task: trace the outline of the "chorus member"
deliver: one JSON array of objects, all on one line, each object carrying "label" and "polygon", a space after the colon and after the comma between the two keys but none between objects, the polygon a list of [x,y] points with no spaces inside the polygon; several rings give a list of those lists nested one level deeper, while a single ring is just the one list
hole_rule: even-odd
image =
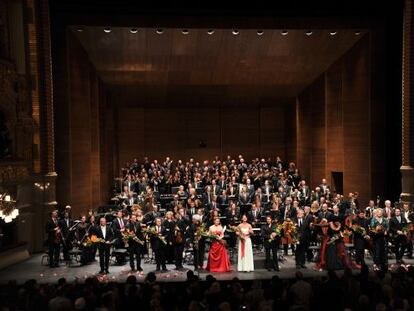
[{"label": "chorus member", "polygon": [[214,219],[214,224],[209,227],[209,234],[216,236],[211,240],[213,240],[211,244],[208,259],[206,270],[213,272],[226,272],[230,271],[230,262],[228,254],[226,248],[224,239],[224,230],[221,224],[219,216]]},{"label": "chorus member", "polygon": [[278,272],[279,270],[277,251],[279,246],[280,240],[280,236],[276,233],[276,229],[277,225],[272,221],[272,216],[266,216],[266,224],[262,225],[261,230],[261,236],[263,240],[263,244],[264,246],[266,259],[265,260],[265,267],[269,272],[273,269]]},{"label": "chorus member", "polygon": [[390,218],[389,225],[389,231],[393,241],[394,247],[394,251],[396,255],[396,262],[401,264],[403,261],[402,259],[405,252],[408,240],[408,231],[403,232],[404,229],[407,230],[407,222],[405,218],[401,214],[400,208],[394,208],[394,216]]},{"label": "chorus member", "polygon": [[374,213],[374,217],[372,218],[370,226],[373,233],[373,241],[374,259],[373,257],[374,263],[374,269],[378,269],[387,265],[387,258],[386,245],[387,241],[386,239],[389,226],[387,219],[383,214],[383,210],[381,208],[377,208]]},{"label": "chorus member", "polygon": [[166,241],[167,232],[165,227],[162,224],[162,219],[158,217],[158,218],[155,219],[155,234],[151,236],[151,247],[155,254],[156,267],[156,271],[160,271],[161,267],[163,272],[164,272],[168,271],[166,267],[166,243],[163,242],[164,239]]},{"label": "chorus member", "polygon": [[248,222],[248,218],[246,215],[242,215],[241,219],[241,223],[238,225],[236,233],[238,236],[238,266],[237,271],[248,272],[254,271],[253,251],[252,246],[252,242],[250,237],[253,233],[253,228]]},{"label": "chorus member", "polygon": [[98,244],[98,248],[99,252],[100,274],[109,273],[109,264],[111,245],[115,237],[114,233],[111,227],[108,225],[105,217],[100,217],[100,224],[96,230],[96,236],[104,241]]},{"label": "chorus member", "polygon": [[[141,266],[141,257],[144,252],[144,238],[143,233],[141,227],[141,223],[137,219],[137,215],[132,215],[126,227],[128,233],[133,237],[128,239],[128,245],[129,259],[131,271],[135,271],[135,262],[136,264],[137,271],[142,272],[143,270]],[[135,235],[136,239],[133,238]]]},{"label": "chorus member", "polygon": [[49,259],[49,265],[51,268],[58,267],[59,265],[60,246],[62,242],[62,232],[59,226],[58,215],[58,211],[53,211],[50,217],[46,223],[45,230],[47,234],[47,238]]}]

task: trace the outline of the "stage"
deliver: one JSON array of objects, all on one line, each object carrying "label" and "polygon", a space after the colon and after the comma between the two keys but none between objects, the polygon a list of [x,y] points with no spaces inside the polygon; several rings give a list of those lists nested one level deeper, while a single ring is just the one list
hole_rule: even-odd
[{"label": "stage", "polygon": [[[109,275],[103,276],[98,274],[99,268],[99,261],[80,267],[75,263],[68,265],[62,262],[59,268],[51,268],[41,264],[43,254],[35,254],[25,261],[7,268],[0,271],[0,284],[4,284],[11,280],[21,284],[30,279],[36,279],[38,283],[46,283],[55,282],[60,278],[64,278],[69,282],[82,282],[89,277],[96,276],[102,281],[109,281],[124,282],[131,273],[128,262],[124,265],[120,265],[110,264]],[[270,271],[260,268],[251,273],[237,272],[237,263],[233,263],[231,267],[231,271],[227,273],[212,273],[205,271],[199,273],[199,277],[204,281],[207,275],[212,274],[216,279],[225,281],[230,280],[236,277],[242,280],[263,280],[270,279],[275,275],[282,279],[294,278],[296,270],[295,265],[294,256],[288,255],[283,263],[280,263],[280,272]],[[182,282],[186,280],[186,271],[176,271],[174,265],[167,265],[168,272],[156,272],[157,281],[164,282]],[[300,269],[306,278],[316,278],[326,276],[326,271],[321,271],[314,269],[315,263],[307,263],[307,269]],[[155,272],[155,264],[143,263],[142,266],[144,270],[143,275],[136,272],[132,273],[137,277],[138,282],[143,282],[147,274],[152,271]],[[406,265],[414,265],[414,259],[405,259]],[[395,269],[395,259],[389,259],[391,269]],[[262,254],[255,255],[255,261],[264,259]],[[366,261],[371,270],[372,268],[372,260],[368,257]],[[183,265],[187,269],[193,269],[193,267],[188,265]],[[339,276],[344,272],[338,271]],[[358,269],[353,271],[358,274]]]}]

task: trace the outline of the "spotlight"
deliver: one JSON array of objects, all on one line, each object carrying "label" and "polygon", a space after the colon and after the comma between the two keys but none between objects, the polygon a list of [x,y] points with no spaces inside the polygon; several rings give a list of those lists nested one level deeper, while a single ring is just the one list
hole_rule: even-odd
[{"label": "spotlight", "polygon": [[134,34],[138,32],[138,29],[136,28],[131,28],[130,31],[130,33]]},{"label": "spotlight", "polygon": [[309,30],[304,33],[308,36],[310,36],[314,33],[310,30]]},{"label": "spotlight", "polygon": [[110,33],[112,31],[111,28],[107,27],[105,28],[104,29],[105,34],[106,33]]},{"label": "spotlight", "polygon": [[207,32],[208,35],[210,35],[214,34],[215,31],[213,29],[209,29]]},{"label": "spotlight", "polygon": [[158,28],[157,30],[156,28],[156,33],[160,35],[164,33],[164,30],[160,28]]},{"label": "spotlight", "polygon": [[189,30],[187,29],[183,29],[182,32],[183,35],[185,35],[189,34]]},{"label": "spotlight", "polygon": [[331,31],[330,34],[331,36],[335,36],[337,33],[337,31]]},{"label": "spotlight", "polygon": [[239,31],[237,30],[233,30],[232,33],[234,35],[238,35],[239,33]]},{"label": "spotlight", "polygon": [[360,35],[361,33],[361,31],[360,30],[356,30],[355,33],[355,35]]},{"label": "spotlight", "polygon": [[288,33],[288,31],[286,30],[282,30],[281,33],[281,35],[286,36]]},{"label": "spotlight", "polygon": [[79,32],[83,32],[84,30],[84,28],[80,27],[79,26],[76,30]]},{"label": "spotlight", "polygon": [[262,30],[257,30],[257,34],[258,36],[262,36],[264,33],[264,31]]}]

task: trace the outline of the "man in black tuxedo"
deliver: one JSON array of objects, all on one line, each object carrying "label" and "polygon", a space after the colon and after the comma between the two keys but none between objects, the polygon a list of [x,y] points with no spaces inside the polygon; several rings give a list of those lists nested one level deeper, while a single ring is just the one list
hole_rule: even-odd
[{"label": "man in black tuxedo", "polygon": [[117,217],[113,219],[112,224],[112,229],[114,233],[116,240],[117,238],[116,245],[117,248],[123,247],[122,233],[125,231],[126,225],[127,224],[123,217],[123,213],[121,210],[117,212]]},{"label": "man in black tuxedo", "polygon": [[96,230],[97,237],[105,241],[98,244],[99,256],[99,261],[101,270],[100,270],[99,274],[109,273],[109,261],[110,255],[111,245],[114,239],[114,233],[111,227],[108,225],[105,217],[100,217],[100,224]]},{"label": "man in black tuxedo", "polygon": [[216,180],[212,179],[214,180],[212,180],[211,191],[214,196],[218,196],[219,195],[221,190],[219,186],[217,185]]},{"label": "man in black tuxedo", "polygon": [[266,203],[269,203],[271,198],[271,193],[272,195],[273,190],[269,182],[269,180],[265,180],[264,185],[262,189],[262,194],[264,199],[262,200]]},{"label": "man in black tuxedo", "polygon": [[285,201],[285,203],[280,209],[280,222],[282,223],[287,219],[294,219],[296,216],[296,210],[292,205],[292,199],[291,197],[287,197]]},{"label": "man in black tuxedo", "polygon": [[252,205],[252,209],[247,214],[249,223],[251,224],[258,223],[261,221],[262,211],[261,207],[256,205],[254,202]]},{"label": "man in black tuxedo", "polygon": [[160,271],[161,267],[163,272],[164,272],[168,271],[166,267],[166,244],[160,239],[166,239],[167,232],[165,227],[163,225],[162,227],[162,222],[161,218],[156,218],[155,221],[155,226],[156,234],[152,235],[150,240],[152,249],[154,251],[155,255],[156,267],[156,271]]},{"label": "man in black tuxedo", "polygon": [[[355,260],[358,265],[362,265],[365,264],[364,255],[365,250],[366,246],[366,241],[365,236],[358,231],[354,231],[354,242],[355,256]],[[366,233],[368,233],[368,226],[369,222],[363,209],[360,209],[356,218],[354,222],[354,224],[361,227],[362,228],[364,228]]]},{"label": "man in black tuxedo", "polygon": [[65,241],[65,243],[63,243],[63,252],[64,260],[70,260],[69,251],[72,247],[71,248],[71,243],[73,236],[74,231],[69,231],[71,227],[72,227],[74,223],[72,219],[70,217],[70,212],[66,210],[64,213],[63,218],[60,219],[59,224],[60,229],[61,227],[61,232]]},{"label": "man in black tuxedo", "polygon": [[193,215],[196,215],[197,214],[197,210],[196,203],[194,201],[190,201],[189,204],[188,211],[187,209],[187,214],[190,220],[191,218],[192,220]]},{"label": "man in black tuxedo", "polygon": [[307,206],[305,206],[304,210],[299,209],[295,221],[297,227],[298,241],[299,242],[296,248],[295,256],[296,266],[297,269],[302,268],[306,268],[305,264],[306,256],[306,252],[309,247],[311,236],[311,230],[310,225],[314,219],[310,214],[310,208]]},{"label": "man in black tuxedo", "polygon": [[183,217],[182,213],[180,211],[175,214],[175,221],[176,227],[175,234],[175,238],[173,242],[174,248],[174,259],[176,267],[175,269],[177,270],[181,270],[184,268],[182,264],[183,259],[183,255],[185,244],[185,237],[187,225],[187,221]]},{"label": "man in black tuxedo", "polygon": [[[266,224],[261,227],[261,236],[263,240],[263,244],[265,249],[266,258],[265,262],[265,266],[268,271],[271,271],[273,268],[275,271],[279,271],[279,268],[277,255],[277,251],[280,241],[280,237],[275,234],[276,224],[272,222],[271,216],[266,216]],[[272,254],[272,260],[271,257],[271,252]]]},{"label": "man in black tuxedo", "polygon": [[226,208],[229,204],[229,198],[227,194],[227,191],[226,190],[222,190],[222,192],[220,196],[218,198],[218,202],[220,206],[221,207],[225,206]]},{"label": "man in black tuxedo", "polygon": [[306,184],[305,180],[302,180],[299,187],[299,192],[300,190],[301,196],[302,206],[308,204],[310,200],[310,195],[311,195],[309,187]]},{"label": "man in black tuxedo", "polygon": [[199,235],[197,235],[197,231],[200,227],[201,226],[202,218],[201,216],[196,214],[192,216],[192,223],[189,227],[187,231],[187,235],[193,247],[194,267],[195,271],[202,270],[203,268],[204,261],[205,243],[205,238]]},{"label": "man in black tuxedo", "polygon": [[255,193],[255,188],[253,184],[252,184],[250,179],[248,178],[246,181],[246,190],[251,201],[253,200]]},{"label": "man in black tuxedo", "polygon": [[203,195],[203,205],[207,207],[208,208],[210,208],[211,204],[213,200],[213,195],[214,195],[211,190],[211,186],[207,186],[206,189],[205,193]]},{"label": "man in black tuxedo", "polygon": [[58,215],[58,211],[53,211],[50,218],[46,222],[45,230],[47,234],[47,241],[49,250],[49,265],[51,268],[60,266],[59,265],[60,246],[61,242],[61,229],[59,226]]},{"label": "man in black tuxedo", "polygon": [[[142,272],[143,270],[141,266],[141,254],[143,254],[144,248],[144,244],[138,242],[133,239],[128,239],[128,246],[130,266],[132,271],[135,271],[135,260],[136,262],[137,271]],[[137,220],[136,215],[132,214],[131,218],[126,227],[129,232],[134,234],[140,241],[145,242],[144,237],[141,228],[141,223]]]},{"label": "man in black tuxedo", "polygon": [[407,224],[407,220],[403,217],[402,217],[400,208],[396,207],[394,211],[394,216],[390,218],[389,226],[390,234],[393,238],[394,244],[394,251],[396,255],[396,263],[403,263],[402,257],[403,257],[406,248],[407,242],[407,237],[402,230]]}]

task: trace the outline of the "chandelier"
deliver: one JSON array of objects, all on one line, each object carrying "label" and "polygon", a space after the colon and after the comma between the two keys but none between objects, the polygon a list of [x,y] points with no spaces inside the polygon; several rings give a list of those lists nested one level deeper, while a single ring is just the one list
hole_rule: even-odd
[{"label": "chandelier", "polygon": [[0,218],[4,220],[6,222],[4,223],[9,223],[13,221],[19,214],[19,210],[17,209],[16,208],[16,201],[12,199],[12,198],[9,194],[5,193],[4,194],[0,194]]}]

